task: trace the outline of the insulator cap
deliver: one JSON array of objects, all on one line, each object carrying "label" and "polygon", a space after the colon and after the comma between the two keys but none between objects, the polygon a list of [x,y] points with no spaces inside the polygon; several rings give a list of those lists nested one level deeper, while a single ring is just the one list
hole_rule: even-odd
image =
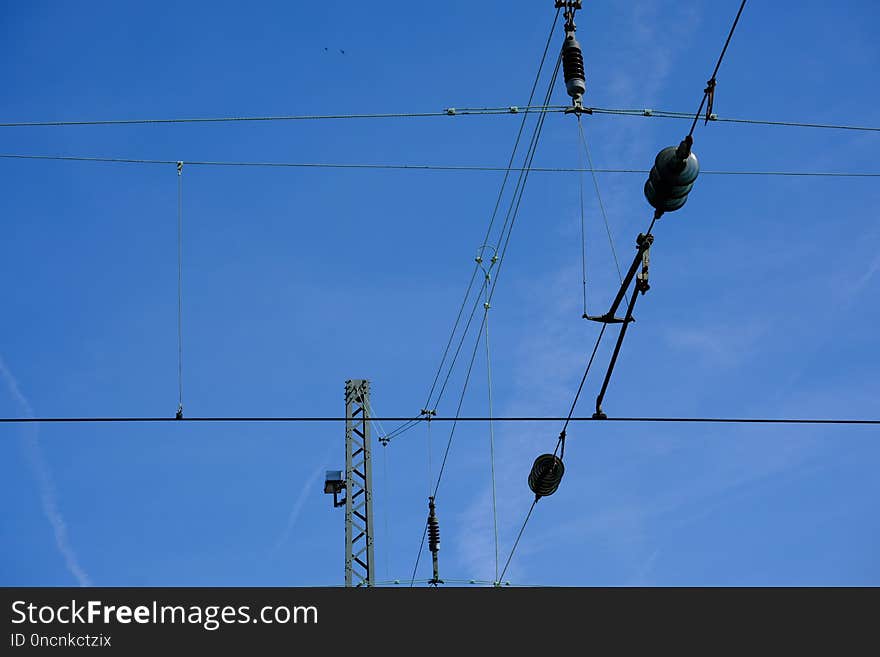
[{"label": "insulator cap", "polygon": [[574,100],[580,100],[586,90],[585,72],[582,52],[579,44],[572,33],[565,38],[562,50],[563,69],[567,92]]},{"label": "insulator cap", "polygon": [[670,212],[681,208],[685,203],[699,173],[699,163],[694,153],[690,152],[688,143],[688,148],[684,149],[680,146],[672,146],[665,148],[658,153],[644,188],[644,194],[649,203],[657,210],[661,212]]},{"label": "insulator cap", "polygon": [[559,486],[564,473],[564,466],[562,460],[558,457],[552,454],[542,454],[535,460],[528,478],[528,483],[529,487],[535,494],[537,498],[550,495],[556,492]]}]

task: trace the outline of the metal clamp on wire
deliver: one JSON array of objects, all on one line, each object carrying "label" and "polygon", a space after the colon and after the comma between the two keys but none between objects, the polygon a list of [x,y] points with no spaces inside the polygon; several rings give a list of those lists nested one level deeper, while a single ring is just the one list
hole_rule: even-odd
[{"label": "metal clamp on wire", "polygon": [[714,77],[707,81],[707,86],[704,90],[708,103],[706,111],[704,125],[706,125],[713,115],[714,100],[716,84],[716,80]]},{"label": "metal clamp on wire", "polygon": [[640,234],[637,239],[637,243],[641,246],[642,242],[647,242],[646,247],[640,250],[642,258],[642,262],[641,271],[637,274],[635,288],[639,293],[644,294],[651,288],[648,282],[650,258],[650,246],[653,241],[653,236]]}]

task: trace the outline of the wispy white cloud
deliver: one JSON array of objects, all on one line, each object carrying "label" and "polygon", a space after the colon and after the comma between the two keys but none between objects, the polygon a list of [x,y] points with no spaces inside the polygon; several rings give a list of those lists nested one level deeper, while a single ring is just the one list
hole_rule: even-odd
[{"label": "wispy white cloud", "polygon": [[[53,530],[56,546],[64,561],[68,571],[76,580],[80,586],[92,586],[91,579],[83,568],[70,542],[66,523],[60,510],[51,472],[40,445],[37,425],[28,425],[23,432],[23,449],[39,488],[43,512]],[[25,417],[31,418],[35,416],[32,407],[21,391],[17,381],[0,356],[0,373],[11,396],[21,409]]]},{"label": "wispy white cloud", "polygon": [[726,367],[734,367],[741,363],[745,353],[754,356],[753,349],[770,327],[768,324],[753,321],[697,326],[692,324],[673,327],[666,329],[666,341],[672,347],[684,352],[689,356],[699,358],[707,364]]},{"label": "wispy white cloud", "polygon": [[880,270],[880,253],[877,253],[866,269],[856,282],[852,295],[855,296],[861,292],[868,284],[871,280]]},{"label": "wispy white cloud", "polygon": [[314,495],[318,492],[317,485],[319,478],[326,468],[326,463],[329,458],[330,453],[329,449],[321,459],[321,463],[310,475],[304,483],[298,494],[290,511],[284,529],[275,542],[271,550],[272,555],[276,553],[282,548],[289,538],[306,502],[310,495]]}]

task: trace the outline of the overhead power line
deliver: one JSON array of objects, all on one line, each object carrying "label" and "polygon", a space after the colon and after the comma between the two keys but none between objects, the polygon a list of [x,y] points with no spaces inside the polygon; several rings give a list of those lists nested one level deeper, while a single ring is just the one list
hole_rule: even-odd
[{"label": "overhead power line", "polygon": [[443,111],[371,113],[276,115],[260,116],[229,116],[131,119],[113,119],[5,122],[0,123],[0,127],[63,127],[86,126],[111,126],[169,124],[225,123],[248,122],[273,122],[327,120],[423,118],[480,115],[498,115],[547,112],[564,112],[565,106],[520,106],[510,105],[501,107],[461,108],[446,107]]},{"label": "overhead power line", "polygon": [[[880,132],[880,127],[874,126],[862,126],[849,124],[805,122],[724,117],[711,113],[708,118],[709,122],[730,123],[785,127],[795,127],[821,129]],[[587,108],[584,113],[591,114],[653,118],[651,117],[687,120],[692,120],[694,115],[689,113],[661,110],[655,110],[647,108],[641,109]]]},{"label": "overhead power line", "polygon": [[[646,174],[649,169],[615,168],[543,167],[511,167],[484,165],[450,165],[387,163],[334,163],[235,161],[194,161],[186,160],[186,166],[225,167],[261,167],[371,170],[433,171],[464,172],[500,172],[563,173]],[[759,170],[701,170],[701,175],[750,176],[868,178],[880,177],[880,172],[785,171]],[[177,165],[178,160],[75,156],[18,154],[0,154],[0,159],[40,160],[124,164],[159,165]]]},{"label": "overhead power line", "polygon": [[[488,108],[448,108],[441,111],[426,112],[370,113],[354,114],[247,116],[176,118],[124,119],[57,121],[0,122],[0,128],[101,126],[161,125],[166,124],[215,124],[224,123],[372,119],[396,119],[471,116],[483,116],[564,113],[568,106],[513,106]],[[769,120],[720,116],[711,112],[708,118],[709,122],[836,130],[880,132],[880,126],[867,126],[842,123],[824,123],[815,121]],[[694,113],[652,109],[583,107],[582,114],[676,119],[693,121]]]},{"label": "overhead power line", "polygon": [[[449,417],[433,416],[431,422],[539,422],[562,422],[687,423],[746,424],[795,424],[818,425],[880,425],[880,419],[820,418],[742,418],[720,417],[646,417],[632,416],[610,417],[601,419],[590,416],[577,417],[537,416]],[[35,423],[187,423],[273,423],[301,423],[346,422],[346,417],[326,416],[216,416],[175,418],[171,417],[110,417],[89,416],[85,417],[12,417],[0,418],[0,423],[14,424]],[[412,420],[419,422],[428,421],[421,418],[395,417],[370,417],[373,422],[400,422]]]}]

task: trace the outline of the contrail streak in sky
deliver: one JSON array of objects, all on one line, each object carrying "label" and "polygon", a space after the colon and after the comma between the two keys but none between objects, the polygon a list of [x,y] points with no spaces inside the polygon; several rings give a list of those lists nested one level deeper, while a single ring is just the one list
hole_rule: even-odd
[{"label": "contrail streak in sky", "polygon": [[[58,506],[58,502],[49,467],[43,455],[38,438],[38,425],[30,425],[25,430],[23,437],[24,450],[38,484],[43,511],[53,530],[56,546],[64,560],[68,570],[81,586],[91,586],[92,582],[80,564],[77,556],[69,541],[66,524]],[[17,382],[0,356],[0,375],[5,381],[11,395],[27,417],[34,417],[33,409],[20,390]]]}]

